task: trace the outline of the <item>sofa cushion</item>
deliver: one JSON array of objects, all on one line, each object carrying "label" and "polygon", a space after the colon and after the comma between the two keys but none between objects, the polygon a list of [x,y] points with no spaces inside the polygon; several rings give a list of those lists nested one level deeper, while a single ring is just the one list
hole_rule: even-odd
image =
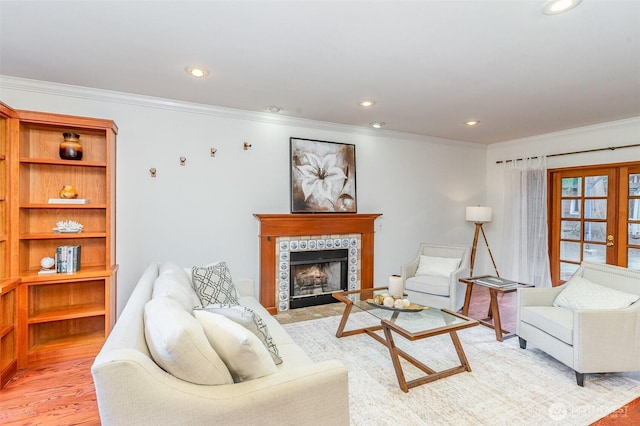
[{"label": "sofa cushion", "polygon": [[557,338],[570,345],[573,345],[573,311],[562,307],[544,306],[527,306],[520,309],[520,321],[527,323]]},{"label": "sofa cushion", "polygon": [[572,310],[587,309],[618,309],[625,308],[629,306],[640,299],[639,295],[628,293],[608,287],[599,284],[579,276],[573,276],[565,285],[563,289],[554,300],[553,305],[567,308]]},{"label": "sofa cushion", "polygon": [[461,260],[460,258],[433,257],[429,256],[421,255],[419,265],[416,272],[416,276],[423,275],[427,275],[447,277],[459,267]]},{"label": "sofa cushion", "polygon": [[175,278],[176,282],[182,286],[188,288],[192,288],[191,278],[184,269],[175,263],[170,261],[162,262],[159,266],[159,271],[158,275],[169,275]]},{"label": "sofa cushion", "polygon": [[250,308],[238,305],[218,304],[214,304],[204,307],[206,311],[221,315],[241,325],[251,332],[256,336],[269,352],[275,364],[279,364],[283,361],[279,356],[278,348],[273,341],[266,324],[259,315]]},{"label": "sofa cushion", "polygon": [[450,296],[450,281],[448,275],[447,277],[431,275],[421,275],[419,276],[411,277],[405,281],[405,288],[412,291],[431,294],[441,296]]},{"label": "sofa cushion", "polygon": [[196,318],[202,325],[209,342],[227,366],[236,383],[246,381],[273,374],[277,371],[275,364],[266,348],[254,334],[241,325],[221,315],[205,310],[195,310],[194,314]]},{"label": "sofa cushion", "polygon": [[216,303],[225,304],[238,304],[238,295],[232,280],[230,272],[225,262],[219,262],[213,265],[205,267],[192,267],[192,280],[193,286],[203,306]]},{"label": "sofa cushion", "polygon": [[233,379],[227,367],[210,344],[200,323],[175,300],[165,296],[159,296],[146,303],[144,309],[144,319],[145,339],[153,359],[163,369],[177,378],[196,384],[209,385],[229,384],[233,383]]},{"label": "sofa cushion", "polygon": [[191,312],[196,307],[201,306],[201,302],[195,293],[193,289],[185,287],[178,282],[173,274],[167,273],[158,276],[155,280],[152,291],[152,298],[163,297],[161,296],[168,297],[178,302],[186,311]]}]

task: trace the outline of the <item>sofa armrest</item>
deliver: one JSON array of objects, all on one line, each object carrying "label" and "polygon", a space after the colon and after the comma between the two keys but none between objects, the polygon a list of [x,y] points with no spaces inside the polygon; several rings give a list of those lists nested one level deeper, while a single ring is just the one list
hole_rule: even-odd
[{"label": "sofa armrest", "polygon": [[95,363],[92,367],[102,425],[143,424],[184,425],[187,418],[189,424],[210,424],[240,425],[253,424],[258,419],[265,424],[284,424],[288,420],[303,424],[349,425],[348,371],[340,361],[333,360],[307,365],[250,381],[228,385],[210,386],[196,385],[182,381],[163,371],[147,357],[136,351],[127,349],[112,353],[99,364]]}]

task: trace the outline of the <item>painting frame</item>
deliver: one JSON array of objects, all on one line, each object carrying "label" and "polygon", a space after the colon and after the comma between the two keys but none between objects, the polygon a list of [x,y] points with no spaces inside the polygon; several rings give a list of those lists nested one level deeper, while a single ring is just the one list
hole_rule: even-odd
[{"label": "painting frame", "polygon": [[291,213],[357,213],[356,166],[355,145],[346,143],[290,137],[290,193]]}]

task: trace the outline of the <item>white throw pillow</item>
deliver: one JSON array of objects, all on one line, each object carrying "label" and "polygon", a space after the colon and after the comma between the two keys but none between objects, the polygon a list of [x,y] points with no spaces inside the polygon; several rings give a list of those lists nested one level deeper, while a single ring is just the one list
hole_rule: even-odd
[{"label": "white throw pillow", "polygon": [[421,254],[418,268],[416,272],[416,276],[423,275],[430,275],[447,277],[459,267],[461,259],[459,258],[452,258],[434,257],[422,255]]},{"label": "white throw pillow", "polygon": [[554,306],[567,308],[571,310],[590,309],[618,309],[625,308],[640,299],[640,296],[621,291],[601,285],[579,276],[573,276],[565,285],[564,289],[557,296],[553,303]]},{"label": "white throw pillow", "polygon": [[158,276],[154,283],[152,291],[152,298],[164,296],[176,300],[186,311],[191,312],[196,307],[201,307],[201,302],[193,289],[184,287],[174,276],[172,273],[166,273]]},{"label": "white throw pillow", "polygon": [[237,305],[239,297],[232,280],[230,272],[225,262],[220,262],[214,265],[206,267],[192,267],[192,282],[194,289],[204,306],[214,303]]},{"label": "white throw pillow", "polygon": [[227,366],[235,382],[243,382],[276,373],[277,369],[267,349],[254,334],[241,325],[221,315],[203,310],[194,311],[195,317],[202,325],[209,342]]},{"label": "white throw pillow", "polygon": [[153,299],[146,303],[144,313],[145,338],[150,352],[155,362],[166,371],[178,378],[195,384],[210,385],[229,384],[233,383],[233,379],[227,367],[209,343],[202,326],[190,313],[185,311],[177,301],[165,296],[161,296]]},{"label": "white throw pillow", "polygon": [[176,281],[184,287],[189,288],[193,288],[191,283],[191,279],[184,269],[175,263],[170,261],[162,262],[159,267],[159,275],[169,275],[175,278]]},{"label": "white throw pillow", "polygon": [[204,310],[222,315],[231,320],[241,325],[256,335],[267,349],[276,365],[280,364],[284,361],[280,358],[278,349],[273,340],[269,332],[266,324],[259,315],[249,308],[241,305],[215,304],[205,306]]}]

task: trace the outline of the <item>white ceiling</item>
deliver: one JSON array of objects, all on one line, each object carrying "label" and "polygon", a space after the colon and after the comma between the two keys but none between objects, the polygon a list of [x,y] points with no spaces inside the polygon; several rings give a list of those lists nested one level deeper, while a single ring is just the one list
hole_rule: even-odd
[{"label": "white ceiling", "polygon": [[[549,132],[640,116],[640,0],[583,0],[578,7],[562,15],[548,16],[540,12],[545,0],[457,1],[136,1],[0,1],[0,74],[254,111],[264,111],[267,105],[281,106],[283,115],[360,126],[376,121],[386,121],[385,129],[487,144]],[[207,79],[195,80],[183,70],[190,65],[199,65],[211,71]],[[356,102],[370,98],[377,103],[365,111]],[[472,129],[464,126],[463,121],[476,118],[482,123]]]}]

